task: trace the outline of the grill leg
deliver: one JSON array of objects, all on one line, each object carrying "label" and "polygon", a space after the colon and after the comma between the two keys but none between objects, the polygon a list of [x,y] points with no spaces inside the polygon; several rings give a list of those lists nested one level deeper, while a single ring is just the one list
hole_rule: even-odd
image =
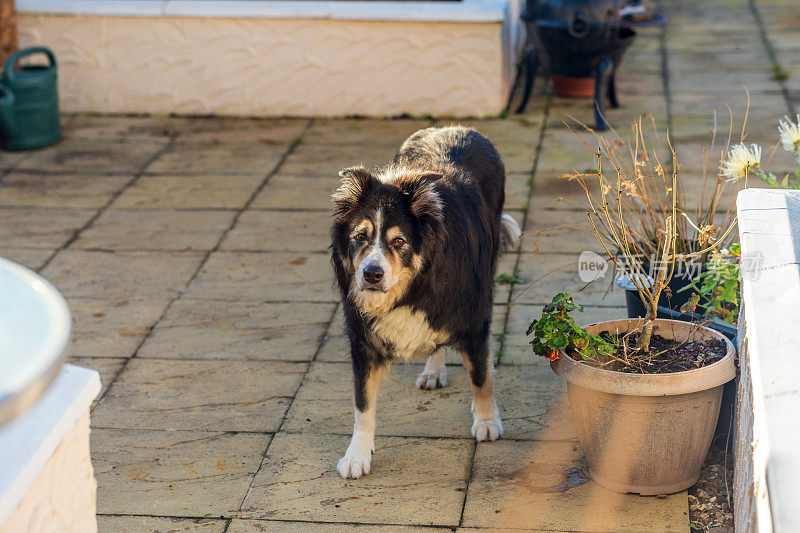
[{"label": "grill leg", "polygon": [[620,107],[617,95],[616,86],[616,70],[613,68],[610,78],[608,90],[608,99],[610,107],[616,108]]},{"label": "grill leg", "polygon": [[595,111],[596,129],[601,131],[608,129],[608,125],[605,119],[605,111],[604,106],[605,96],[609,94],[611,81],[613,74],[613,62],[609,57],[604,57],[598,61],[593,70],[593,74],[595,79],[595,95],[594,99]]},{"label": "grill leg", "polygon": [[535,49],[531,49],[526,52],[523,62],[526,74],[524,90],[521,102],[516,111],[517,115],[523,113],[527,105],[530,98],[535,78],[539,65],[539,59]]}]

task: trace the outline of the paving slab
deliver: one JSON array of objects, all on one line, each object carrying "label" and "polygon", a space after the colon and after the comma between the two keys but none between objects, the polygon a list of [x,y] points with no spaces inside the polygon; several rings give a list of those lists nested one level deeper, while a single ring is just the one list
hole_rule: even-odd
[{"label": "paving slab", "polygon": [[179,144],[190,143],[267,143],[290,144],[303,134],[309,123],[309,119],[273,118],[264,119],[254,118],[204,117],[194,119],[175,141]]},{"label": "paving slab", "polygon": [[271,178],[266,186],[257,196],[251,205],[252,208],[306,210],[317,210],[330,212],[332,208],[331,194],[335,191],[339,183],[339,177],[335,174],[326,174],[322,176],[313,177],[277,174]]},{"label": "paving slab", "polygon": [[205,174],[228,174],[259,175],[264,177],[272,171],[287,150],[289,146],[252,142],[233,142],[213,144],[176,144],[171,147],[147,167],[147,174],[186,175]]},{"label": "paving slab", "polygon": [[98,483],[98,513],[106,514],[158,515],[174,517],[214,517],[227,516],[236,512],[261,461],[271,437],[263,434],[231,433],[192,431],[153,431],[106,429],[93,429],[91,439],[93,465]]},{"label": "paving slab", "polygon": [[119,516],[99,515],[98,520],[98,533],[218,533],[224,533],[228,520],[224,519],[169,518],[165,517],[131,516]]},{"label": "paving slab", "polygon": [[522,210],[526,208],[528,204],[530,188],[532,181],[531,177],[529,173],[522,173],[520,174],[510,174],[506,176],[504,210]]},{"label": "paving slab", "polygon": [[75,250],[68,249],[60,252],[42,272],[43,276],[50,281],[68,298],[135,298],[162,301],[167,301],[179,294],[200,264],[203,255],[195,252],[115,252]]},{"label": "paving slab", "polygon": [[343,120],[331,119],[316,119],[311,127],[303,138],[303,142],[310,144],[344,146],[362,146],[366,145],[387,146],[397,150],[406,138],[418,130],[432,126],[429,120],[409,119],[370,119]]},{"label": "paving slab", "polygon": [[[585,211],[588,206],[586,194],[578,181],[564,177],[564,171],[551,171],[537,172],[535,178],[529,206],[530,214],[534,216],[544,210],[571,210],[579,212],[585,219]],[[593,194],[599,194],[599,187],[598,180],[590,176],[584,176],[585,181]]]},{"label": "paving slab", "polygon": [[113,175],[109,176],[85,174],[66,175],[52,174],[39,174],[19,172],[12,172],[0,181],[0,205],[9,206],[98,209],[105,205],[111,197],[132,179],[133,175]]},{"label": "paving slab", "polygon": [[110,140],[127,141],[150,141],[154,139],[168,139],[179,134],[187,129],[193,120],[189,118],[158,116],[128,116],[84,114],[75,114],[62,127],[63,135],[65,139],[101,141],[106,142]]},{"label": "paving slab", "polygon": [[142,176],[114,202],[113,208],[198,208],[237,209],[242,208],[258,187],[264,178],[260,175],[208,175],[202,174],[186,176]]},{"label": "paving slab", "polygon": [[[443,126],[455,124],[473,128],[489,139],[494,145],[501,146],[508,143],[534,145],[538,143],[544,114],[540,112],[531,112],[518,116],[511,116],[504,119],[491,118],[483,119],[453,119],[447,118],[436,120],[436,126]],[[538,97],[534,95],[532,99]]]},{"label": "paving slab", "polygon": [[331,244],[330,230],[331,220],[327,213],[300,211],[295,212],[246,210],[242,215],[233,230],[227,235],[220,248],[222,250],[248,250],[290,252],[326,252]]},{"label": "paving slab", "polygon": [[250,520],[234,519],[226,533],[293,533],[301,531],[305,533],[358,533],[362,532],[381,533],[417,533],[450,532],[449,528],[422,527],[416,526],[378,525],[317,523],[305,522],[292,522],[257,520]]},{"label": "paving slab", "polygon": [[101,297],[91,298],[69,297],[67,301],[72,317],[73,326],[71,336],[70,352],[76,355],[96,357],[127,357],[133,354],[149,331],[162,315],[167,305],[163,298],[152,298],[148,299],[117,297]]},{"label": "paving slab", "polygon": [[391,162],[400,145],[383,145],[370,142],[354,145],[334,145],[303,142],[287,158],[279,171],[286,175],[327,175],[338,178],[338,172],[345,168],[362,165],[369,169]]},{"label": "paving slab", "polygon": [[19,163],[15,169],[58,173],[119,174],[130,175],[138,172],[160,152],[168,144],[168,139],[156,139],[150,138],[146,141],[138,140],[134,142],[87,140],[80,139],[66,140],[47,148],[41,149]]},{"label": "paving slab", "polygon": [[141,348],[138,356],[144,358],[241,359],[262,360],[309,361],[315,356],[337,304],[295,303],[228,302],[182,299],[175,302]]},{"label": "paving slab", "polygon": [[543,172],[566,174],[576,171],[583,172],[596,168],[596,162],[592,152],[581,143],[580,139],[573,134],[573,139],[568,139],[552,141],[546,139],[541,149],[537,165],[537,178]]},{"label": "paving slab", "polygon": [[332,288],[332,272],[328,254],[237,252],[214,252],[189,288],[185,296],[192,299],[254,301],[334,302],[339,300]]},{"label": "paving slab", "polygon": [[611,274],[611,268],[606,276],[588,285],[580,279],[578,272],[578,254],[568,254],[524,253],[520,255],[519,276],[525,283],[515,285],[511,303],[546,304],[552,302],[552,297],[561,292],[571,292],[577,304],[584,305],[619,307],[625,305],[624,292],[616,289]]},{"label": "paving slab", "polygon": [[46,261],[55,251],[54,249],[42,249],[10,247],[3,247],[0,250],[0,257],[4,258],[22,265],[29,269],[36,271],[43,266]]},{"label": "paving slab", "polygon": [[532,170],[536,151],[534,146],[529,144],[517,143],[503,143],[496,146],[502,160],[507,173],[530,173]]},{"label": "paving slab", "polygon": [[26,159],[33,154],[29,151],[13,152],[3,151],[0,154],[0,170],[5,171],[16,167],[22,160]]},{"label": "paving slab", "polygon": [[307,364],[298,363],[239,361],[197,361],[141,359],[133,358],[128,364],[93,413],[92,424],[96,427],[124,429],[240,431],[272,432],[278,429],[291,400],[306,371]]},{"label": "paving slab", "polygon": [[521,246],[523,252],[544,252],[577,255],[586,250],[602,253],[603,249],[592,229],[585,212],[570,210],[533,210],[529,215]]},{"label": "paving slab", "polygon": [[552,531],[621,532],[652,533],[683,532],[688,530],[688,505],[685,491],[662,498],[613,493],[589,480],[588,468],[578,445],[573,443],[538,441],[517,441],[501,440],[493,443],[479,443],[477,449],[463,517],[463,526],[494,528],[503,527]]},{"label": "paving slab", "polygon": [[116,357],[84,357],[70,356],[66,362],[95,370],[100,374],[102,388],[100,394],[101,397],[111,384],[127,360],[126,358]]},{"label": "paving slab", "polygon": [[96,213],[92,210],[78,209],[15,208],[0,208],[0,250],[9,247],[42,248],[57,248],[63,245]]},{"label": "paving slab", "polygon": [[220,239],[224,231],[230,227],[235,215],[233,211],[205,210],[179,211],[171,210],[138,210],[108,209],[84,231],[73,245],[75,249],[133,250],[186,251],[206,251],[212,249]]},{"label": "paving slab", "polygon": [[263,464],[242,506],[242,517],[327,522],[350,522],[383,524],[456,526],[459,522],[474,444],[467,439],[425,439],[392,437],[380,439],[373,457],[370,474],[357,480],[343,480],[334,467],[349,443],[349,436],[303,435],[279,433],[271,444]]},{"label": "paving slab", "polygon": [[[415,384],[416,377],[424,365],[397,364],[392,367],[390,378],[381,385],[378,402],[376,434],[380,436],[409,436],[458,438],[471,439],[470,430],[472,423],[470,408],[472,393],[466,371],[460,366],[448,366],[448,386],[430,391],[418,389]],[[519,439],[539,438],[543,429],[553,425],[557,421],[549,419],[549,414],[556,406],[564,389],[563,383],[553,374],[548,365],[540,364],[521,367],[500,367],[495,375],[496,398],[506,438]],[[335,363],[314,363],[296,396],[282,430],[306,434],[313,433],[351,435],[353,419],[352,371],[349,364]],[[571,427],[562,428],[562,435],[566,432],[569,438],[575,434]],[[558,420],[558,424],[563,425],[563,420]]]}]

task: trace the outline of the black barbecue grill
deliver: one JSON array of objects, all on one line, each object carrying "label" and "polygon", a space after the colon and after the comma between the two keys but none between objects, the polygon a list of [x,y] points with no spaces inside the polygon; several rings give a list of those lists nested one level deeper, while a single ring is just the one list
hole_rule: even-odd
[{"label": "black barbecue grill", "polygon": [[524,21],[532,48],[527,51],[523,62],[526,72],[525,87],[522,101],[517,112],[523,112],[529,99],[537,71],[542,67],[554,77],[573,78],[594,78],[594,103],[597,130],[607,129],[604,112],[606,103],[613,107],[618,107],[615,83],[615,72],[624,54],[636,35],[635,26],[662,24],[667,20],[662,16],[647,13],[641,5],[641,0],[526,0],[521,17]]}]

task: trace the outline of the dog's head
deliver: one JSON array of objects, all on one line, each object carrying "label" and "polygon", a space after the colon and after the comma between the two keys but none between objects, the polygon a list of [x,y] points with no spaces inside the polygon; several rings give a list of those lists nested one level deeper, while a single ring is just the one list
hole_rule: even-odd
[{"label": "dog's head", "polygon": [[414,278],[420,274],[428,263],[430,244],[443,218],[442,201],[433,181],[441,175],[429,172],[394,169],[386,170],[376,176],[363,167],[354,167],[340,171],[341,183],[332,196],[334,206],[332,236],[332,258],[340,289],[359,307],[367,313],[389,308],[404,295]]}]

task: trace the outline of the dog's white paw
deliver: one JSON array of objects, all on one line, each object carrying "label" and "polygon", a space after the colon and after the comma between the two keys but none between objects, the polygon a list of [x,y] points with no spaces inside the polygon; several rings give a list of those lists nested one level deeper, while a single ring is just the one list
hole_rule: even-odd
[{"label": "dog's white paw", "polygon": [[370,472],[371,457],[371,453],[363,454],[351,453],[348,450],[348,453],[338,461],[337,469],[342,478],[349,479],[356,479]]},{"label": "dog's white paw", "polygon": [[486,441],[493,441],[498,439],[503,433],[503,429],[502,424],[499,418],[486,420],[475,420],[472,426],[471,431],[472,436],[479,442]]},{"label": "dog's white paw", "polygon": [[447,385],[447,372],[446,367],[442,366],[440,370],[423,370],[418,376],[416,382],[416,386],[421,389],[425,389],[430,390],[443,387]]}]

